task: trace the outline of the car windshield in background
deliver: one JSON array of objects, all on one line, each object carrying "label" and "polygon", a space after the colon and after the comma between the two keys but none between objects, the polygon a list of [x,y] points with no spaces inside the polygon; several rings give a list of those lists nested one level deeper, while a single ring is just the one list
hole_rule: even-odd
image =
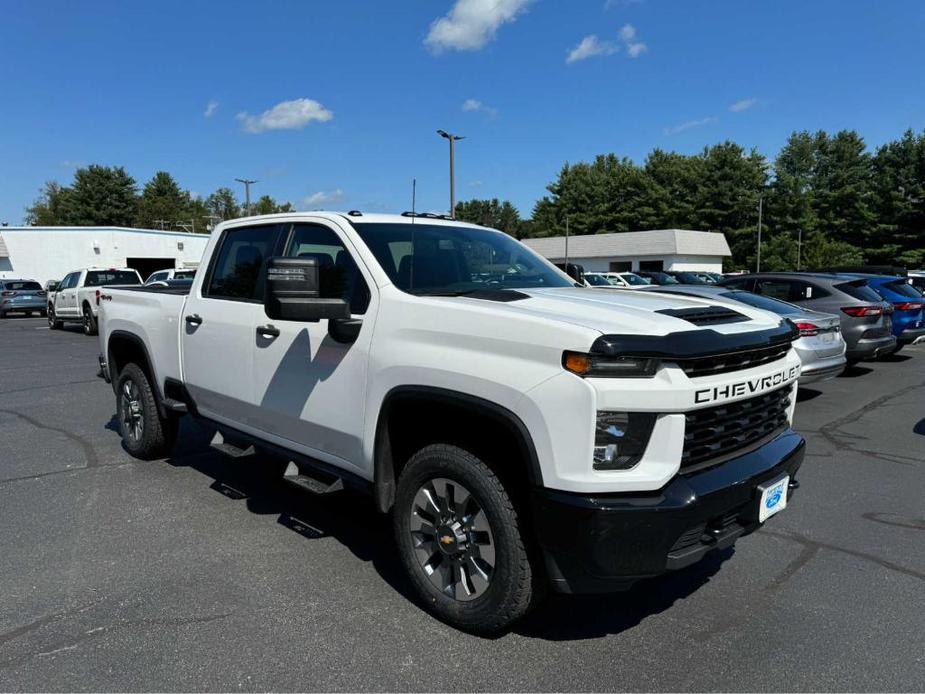
[{"label": "car windshield in background", "polygon": [[590,285],[595,286],[612,286],[612,283],[605,277],[600,275],[590,274],[585,274],[584,278]]},{"label": "car windshield in background", "polygon": [[894,282],[887,282],[884,286],[893,292],[908,298],[922,300],[923,294],[905,280],[898,280]]},{"label": "car windshield in background", "polygon": [[105,271],[88,271],[86,279],[85,286],[122,285],[135,285],[141,283],[137,275],[134,271],[128,271],[109,270]]},{"label": "car windshield in background", "polygon": [[835,285],[835,288],[847,294],[852,297],[861,301],[878,303],[883,301],[882,297],[867,284],[866,280],[858,280]]},{"label": "car windshield in background", "polygon": [[460,295],[480,290],[558,287],[571,287],[573,283],[524,246],[505,234],[484,229],[445,225],[378,223],[355,223],[355,228],[391,280],[398,288],[413,294]]},{"label": "car windshield in background", "polygon": [[637,275],[633,274],[624,274],[620,276],[627,284],[637,286],[645,286],[649,284],[645,279]]},{"label": "car windshield in background", "polygon": [[193,279],[195,276],[195,271],[177,271],[174,275],[174,279]]},{"label": "car windshield in background", "polygon": [[792,304],[765,296],[759,295],[744,291],[731,291],[729,292],[723,292],[720,296],[760,309],[770,311],[780,315],[790,315],[803,313],[804,309]]},{"label": "car windshield in background", "polygon": [[673,275],[679,282],[689,284],[699,284],[701,285],[708,284],[705,280],[692,272],[683,272],[677,272]]},{"label": "car windshield in background", "polygon": [[3,289],[11,291],[37,291],[43,289],[39,283],[32,281],[11,281],[3,283]]}]

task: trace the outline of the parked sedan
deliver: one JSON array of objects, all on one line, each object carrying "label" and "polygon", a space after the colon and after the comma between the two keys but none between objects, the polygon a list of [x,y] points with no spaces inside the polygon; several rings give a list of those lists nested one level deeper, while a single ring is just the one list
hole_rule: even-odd
[{"label": "parked sedan", "polygon": [[739,303],[778,314],[792,321],[800,331],[800,337],[792,344],[802,362],[802,369],[799,381],[801,385],[833,378],[840,374],[846,366],[846,344],[841,334],[839,316],[810,310],[779,300],[745,291],[716,286],[683,285],[685,286],[663,287],[652,290],[662,293],[671,293]]},{"label": "parked sedan", "polygon": [[872,359],[895,352],[896,340],[892,333],[892,317],[893,307],[882,299],[868,284],[867,279],[835,273],[805,273],[781,272],[743,275],[725,279],[720,286],[748,291],[789,302],[810,309],[839,315],[841,320],[841,331],[847,346],[846,356],[849,363]]},{"label": "parked sedan", "polygon": [[925,339],[925,298],[921,292],[911,284],[907,278],[896,276],[864,275],[856,275],[867,279],[869,286],[885,301],[891,303],[893,307],[892,322],[893,333],[897,340],[896,353],[903,347],[921,339]]},{"label": "parked sedan", "polygon": [[46,305],[46,292],[39,283],[33,280],[25,280],[21,279],[13,280],[0,280],[0,319],[6,318],[8,313],[21,313],[28,315],[32,313],[45,315]]},{"label": "parked sedan", "polygon": [[652,285],[663,286],[668,286],[680,284],[680,282],[669,274],[662,271],[637,271],[636,274],[641,277],[648,280]]}]

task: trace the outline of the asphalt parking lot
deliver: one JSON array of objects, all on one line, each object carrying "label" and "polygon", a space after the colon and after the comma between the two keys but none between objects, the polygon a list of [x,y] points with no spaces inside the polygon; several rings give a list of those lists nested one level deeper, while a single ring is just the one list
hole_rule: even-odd
[{"label": "asphalt parking lot", "polygon": [[454,631],[427,615],[411,601],[392,549],[388,522],[365,503],[334,494],[320,499],[291,490],[257,460],[230,460],[208,449],[209,432],[187,421],[172,459],[143,463],[123,452],[115,425],[113,392],[96,374],[97,342],[72,328],[50,332],[44,320],[10,318],[0,328],[0,690],[876,690],[923,690],[925,683],[925,346],[911,347],[889,361],[865,365],[801,393],[795,426],[809,440],[800,489],[788,509],[730,551],[684,571],[638,585],[628,593],[602,597],[554,597],[512,632],[490,641]]}]

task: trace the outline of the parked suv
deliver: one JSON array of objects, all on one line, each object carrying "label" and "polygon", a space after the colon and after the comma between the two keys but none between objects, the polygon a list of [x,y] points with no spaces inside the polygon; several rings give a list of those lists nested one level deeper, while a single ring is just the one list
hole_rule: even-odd
[{"label": "parked suv", "polygon": [[869,285],[883,300],[892,304],[894,311],[892,315],[893,334],[897,339],[896,353],[903,347],[925,337],[925,298],[921,292],[911,284],[907,278],[896,276],[864,275],[856,275],[867,279]]},{"label": "parked suv", "polygon": [[849,363],[872,359],[895,352],[896,340],[892,333],[892,306],[886,302],[869,286],[866,279],[834,273],[788,273],[784,272],[743,275],[723,280],[722,286],[748,291],[778,299],[814,310],[839,315],[841,319],[841,331],[847,345],[846,357]]},{"label": "parked suv", "polygon": [[0,283],[0,319],[5,318],[8,313],[22,313],[26,315],[35,314],[45,314],[46,293],[38,282],[31,280],[18,279],[14,280],[4,278]]}]

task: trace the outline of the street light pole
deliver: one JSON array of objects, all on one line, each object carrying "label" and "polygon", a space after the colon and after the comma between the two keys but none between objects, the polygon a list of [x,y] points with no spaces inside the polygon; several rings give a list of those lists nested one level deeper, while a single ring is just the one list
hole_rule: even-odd
[{"label": "street light pole", "polygon": [[258,180],[253,180],[237,178],[235,180],[245,185],[245,216],[250,216],[250,188],[251,184],[255,184]]},{"label": "street light pole", "polygon": [[761,256],[761,246],[762,222],[763,196],[759,196],[758,217],[758,238],[756,272],[760,272]]},{"label": "street light pole", "polygon": [[450,217],[455,219],[455,141],[465,139],[465,136],[460,136],[449,133],[443,130],[437,130],[438,134],[449,141],[449,158],[450,180]]}]

